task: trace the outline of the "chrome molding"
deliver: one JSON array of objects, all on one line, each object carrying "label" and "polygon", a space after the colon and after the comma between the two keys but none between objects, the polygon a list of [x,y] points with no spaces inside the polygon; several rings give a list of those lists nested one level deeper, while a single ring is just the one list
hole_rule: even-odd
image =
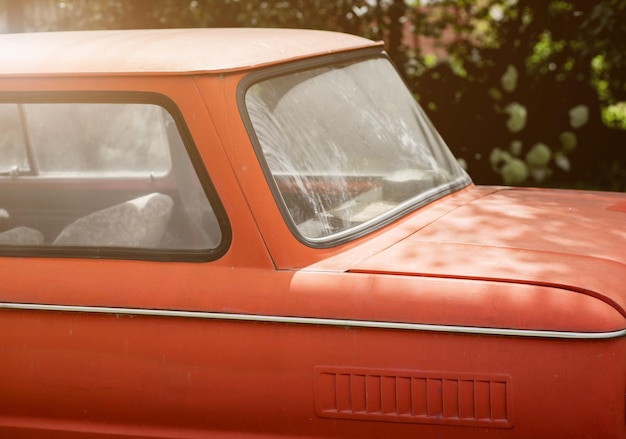
[{"label": "chrome molding", "polygon": [[26,310],[56,312],[88,313],[137,316],[167,317],[218,320],[313,325],[379,329],[406,330],[413,331],[455,333],[465,334],[520,337],[575,339],[610,339],[626,336],[626,329],[608,332],[580,332],[533,330],[498,328],[444,325],[358,320],[323,318],[281,316],[191,311],[110,307],[36,304],[22,303],[8,303],[0,302],[0,309]]}]

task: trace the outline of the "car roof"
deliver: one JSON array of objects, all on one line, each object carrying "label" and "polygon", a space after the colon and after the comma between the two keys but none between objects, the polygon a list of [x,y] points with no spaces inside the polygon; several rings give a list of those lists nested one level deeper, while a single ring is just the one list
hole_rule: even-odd
[{"label": "car roof", "polygon": [[357,36],[333,32],[313,30],[250,28],[199,28],[195,29],[77,31],[63,32],[12,34],[0,35],[0,76],[74,74],[81,75],[90,74],[177,73],[222,72],[240,70],[290,60],[359,48],[375,46],[380,44]]}]

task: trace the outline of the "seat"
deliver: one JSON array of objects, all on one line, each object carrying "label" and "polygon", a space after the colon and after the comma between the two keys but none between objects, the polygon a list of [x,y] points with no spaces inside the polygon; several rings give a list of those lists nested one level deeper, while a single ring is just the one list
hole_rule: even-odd
[{"label": "seat", "polygon": [[100,210],[80,218],[64,228],[52,244],[56,246],[116,247],[147,248],[158,248],[172,213],[174,203],[170,196],[158,193],[153,193],[111,207]]},{"label": "seat", "polygon": [[0,245],[44,245],[44,235],[38,230],[29,227],[21,226],[0,233]]}]

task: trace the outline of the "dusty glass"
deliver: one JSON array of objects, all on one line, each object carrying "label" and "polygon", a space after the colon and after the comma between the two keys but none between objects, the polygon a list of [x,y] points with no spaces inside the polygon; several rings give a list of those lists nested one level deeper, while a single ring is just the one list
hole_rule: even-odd
[{"label": "dusty glass", "polygon": [[353,63],[323,67],[270,78],[254,84],[246,92],[246,107],[265,161],[289,218],[303,237],[312,240],[327,239],[368,227],[470,183],[469,179],[404,84],[391,64],[383,57]]},{"label": "dusty glass", "polygon": [[20,247],[37,246],[83,248],[120,248],[174,250],[203,250],[216,248],[223,239],[218,221],[193,166],[174,119],[164,107],[147,103],[17,102],[0,104],[0,246]]}]

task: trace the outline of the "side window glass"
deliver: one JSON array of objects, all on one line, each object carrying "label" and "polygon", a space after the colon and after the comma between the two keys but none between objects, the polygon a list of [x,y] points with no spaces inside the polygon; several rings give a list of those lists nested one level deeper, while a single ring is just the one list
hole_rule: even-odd
[{"label": "side window glass", "polygon": [[7,175],[12,173],[29,172],[27,156],[27,151],[24,142],[23,136],[20,130],[21,125],[20,120],[19,107],[13,104],[0,104],[0,175]]},{"label": "side window glass", "polygon": [[[23,105],[24,123],[28,129],[28,139],[37,160],[37,168],[40,173],[87,173],[104,175],[117,173],[128,175],[163,175],[170,169],[168,142],[164,128],[168,117],[157,105],[136,104],[30,104]],[[97,147],[84,147],[97,143]]]},{"label": "side window glass", "polygon": [[24,249],[39,249],[45,253],[81,251],[86,255],[141,258],[169,254],[184,258],[185,251],[196,253],[218,248],[222,241],[222,232],[215,211],[196,172],[172,115],[162,106],[143,103],[32,103],[0,103],[0,252]]}]

